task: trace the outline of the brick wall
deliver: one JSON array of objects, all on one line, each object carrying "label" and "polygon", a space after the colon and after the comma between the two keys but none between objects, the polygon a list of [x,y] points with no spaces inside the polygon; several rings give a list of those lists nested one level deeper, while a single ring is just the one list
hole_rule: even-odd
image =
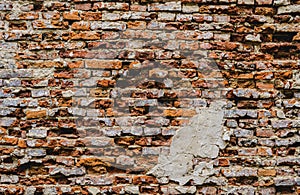
[{"label": "brick wall", "polygon": [[[107,1],[94,0],[26,1],[7,0],[0,2],[0,146],[0,194],[205,194],[296,194],[300,192],[300,159],[299,154],[300,60],[300,2],[296,0],[203,0],[161,1],[157,0]],[[148,173],[159,162],[158,158],[169,154],[172,139],[180,129],[189,125],[190,119],[217,101],[225,102],[222,129],[226,148],[221,148],[216,159],[194,155],[192,167],[196,167],[205,162],[213,162],[209,176],[201,185],[191,179],[184,186],[167,177],[157,177]]]}]

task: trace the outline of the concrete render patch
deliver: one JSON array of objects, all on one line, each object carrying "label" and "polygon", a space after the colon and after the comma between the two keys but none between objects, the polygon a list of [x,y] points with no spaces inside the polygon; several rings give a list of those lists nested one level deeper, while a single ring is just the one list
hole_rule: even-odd
[{"label": "concrete render patch", "polygon": [[[222,126],[223,122],[224,112],[223,107],[225,103],[222,101],[216,101],[211,103],[210,107],[201,109],[198,114],[191,118],[189,125],[185,126],[178,130],[176,135],[173,138],[170,148],[170,152],[168,156],[159,155],[158,164],[147,173],[153,175],[158,178],[162,178],[166,177],[173,181],[177,182],[181,185],[185,185],[188,181],[193,180],[195,184],[200,185],[204,183],[207,178],[215,173],[213,166],[213,159],[219,155],[219,149],[224,149],[227,143],[223,140],[224,134]],[[201,162],[194,167],[193,163],[193,159],[199,157],[212,159],[210,162]]]}]

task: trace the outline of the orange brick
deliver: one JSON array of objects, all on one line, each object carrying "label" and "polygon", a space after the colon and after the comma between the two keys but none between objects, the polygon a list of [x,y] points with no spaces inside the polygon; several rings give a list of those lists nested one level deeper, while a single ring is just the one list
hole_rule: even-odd
[{"label": "orange brick", "polygon": [[77,30],[90,30],[90,23],[81,21],[79,22],[74,22],[71,27],[72,29]]},{"label": "orange brick", "polygon": [[174,110],[164,110],[164,116],[174,117],[178,117],[183,116],[183,110],[179,110],[178,109]]},{"label": "orange brick", "polygon": [[27,146],[26,141],[23,139],[19,139],[18,142],[18,147],[22,148],[26,148]]},{"label": "orange brick", "polygon": [[146,27],[146,22],[136,21],[134,22],[129,22],[127,23],[127,27],[130,29],[145,29]]},{"label": "orange brick", "polygon": [[87,60],[86,63],[86,67],[88,68],[105,69],[121,69],[122,67],[122,62],[120,61],[113,61],[97,60]]},{"label": "orange brick", "polygon": [[275,176],[276,174],[276,170],[270,169],[258,169],[258,176]]},{"label": "orange brick", "polygon": [[257,153],[257,155],[264,156],[272,156],[273,153],[271,148],[267,148],[263,147],[262,148],[258,148]]},{"label": "orange brick", "polygon": [[42,110],[38,111],[27,111],[26,114],[26,118],[29,119],[41,118],[46,117],[46,110]]},{"label": "orange brick", "polygon": [[274,89],[274,84],[272,83],[266,83],[260,82],[256,82],[256,87],[260,89],[265,89],[269,90],[270,89]]},{"label": "orange brick", "polygon": [[63,18],[67,20],[80,20],[79,14],[76,10],[76,12],[64,12],[63,14]]}]

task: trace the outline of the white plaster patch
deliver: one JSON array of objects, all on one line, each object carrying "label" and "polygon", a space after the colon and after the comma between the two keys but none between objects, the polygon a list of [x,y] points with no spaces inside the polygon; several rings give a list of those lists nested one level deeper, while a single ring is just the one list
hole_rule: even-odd
[{"label": "white plaster patch", "polygon": [[[181,186],[192,180],[198,185],[203,184],[207,178],[215,173],[213,167],[213,159],[219,155],[219,148],[224,149],[227,143],[223,140],[224,134],[222,127],[223,125],[224,109],[223,111],[224,101],[217,101],[212,103],[209,107],[201,109],[199,113],[190,119],[189,125],[181,128],[173,138],[170,148],[170,154],[167,156],[159,156],[158,164],[147,173],[151,174],[159,178],[167,177],[173,181],[179,182]],[[207,158],[212,159],[210,162],[201,162],[193,168],[193,159],[198,157]]]}]

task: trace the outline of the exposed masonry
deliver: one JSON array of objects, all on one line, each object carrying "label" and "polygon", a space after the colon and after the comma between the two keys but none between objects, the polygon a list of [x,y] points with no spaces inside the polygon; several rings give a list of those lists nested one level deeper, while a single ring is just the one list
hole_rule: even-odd
[{"label": "exposed masonry", "polygon": [[[299,142],[300,114],[300,51],[299,0],[183,0],[179,1],[141,0],[135,1],[123,0],[25,1],[0,1],[0,194],[144,194],[300,194]],[[150,75],[185,78],[189,85],[182,84],[176,92],[172,91],[172,79],[156,83],[150,82],[146,85],[133,85],[132,91],[125,86],[122,91],[128,99],[120,102],[114,95],[125,72],[141,65],[148,67],[153,61],[168,68],[148,71]],[[219,71],[208,71],[214,62]],[[219,106],[217,99],[227,103],[224,107]],[[82,97],[91,97],[90,101],[82,101]]]}]

